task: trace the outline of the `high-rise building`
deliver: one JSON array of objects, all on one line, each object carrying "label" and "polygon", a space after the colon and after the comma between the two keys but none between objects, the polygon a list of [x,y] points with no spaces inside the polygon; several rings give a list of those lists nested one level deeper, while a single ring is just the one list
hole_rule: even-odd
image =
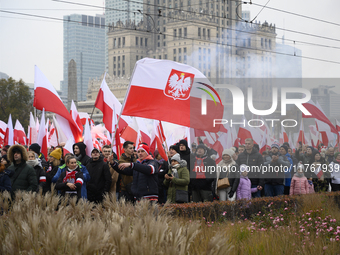
[{"label": "high-rise building", "polygon": [[[139,22],[143,16],[141,13],[143,12],[143,0],[133,0],[129,1],[125,0],[105,0],[105,22],[106,26],[105,31],[105,67],[108,72],[108,38],[107,34],[110,26],[114,26],[118,21],[125,22],[128,20],[131,20],[135,22]],[[166,0],[161,0],[164,1]]]},{"label": "high-rise building", "polygon": [[63,64],[63,80],[61,83],[61,89],[64,97],[68,95],[68,64],[72,58],[76,63],[77,69],[77,101],[86,100],[86,96],[89,80],[101,76],[105,70],[105,16],[101,15],[92,16],[77,14],[73,14],[64,16],[64,26],[63,47],[64,51]]}]

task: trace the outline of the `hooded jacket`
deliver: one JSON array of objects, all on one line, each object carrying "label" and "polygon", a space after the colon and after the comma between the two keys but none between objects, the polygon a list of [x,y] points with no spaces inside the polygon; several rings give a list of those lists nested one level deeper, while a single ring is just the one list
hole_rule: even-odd
[{"label": "hooded jacket", "polygon": [[73,154],[74,152],[74,147],[77,146],[78,146],[78,147],[80,151],[80,155],[76,155],[74,154],[76,157],[78,162],[79,161],[80,161],[82,165],[87,166],[88,161],[89,163],[90,157],[86,155],[86,146],[83,142],[79,142],[74,144],[73,145]]},{"label": "hooded jacket", "polygon": [[168,179],[164,179],[164,185],[169,188],[168,189],[168,194],[167,198],[171,203],[175,203],[176,201],[176,190],[183,190],[188,191],[188,185],[190,181],[189,171],[187,168],[187,162],[184,160],[180,160],[179,164],[180,164],[179,168],[175,171],[171,168],[169,169],[168,174],[172,174],[174,177],[172,180]]},{"label": "hooded jacket", "polygon": [[[8,168],[9,170],[14,172],[14,173],[11,178],[12,190],[12,194],[14,194],[14,192],[18,190],[29,191],[36,191],[38,186],[36,174],[35,170],[30,166],[26,164],[28,157],[26,149],[21,145],[14,145],[12,146],[11,146],[8,152],[8,157],[9,159],[12,163],[10,167]],[[22,159],[20,163],[19,164],[15,163],[14,159],[14,155],[13,151],[14,149],[18,149],[21,151]],[[20,173],[19,175],[17,174]]]},{"label": "hooded jacket", "polygon": [[308,194],[309,192],[309,186],[310,186],[306,177],[305,176],[299,177],[296,173],[291,180],[290,193],[288,194],[293,195]]},{"label": "hooded jacket", "polygon": [[191,151],[189,147],[188,146],[187,140],[183,139],[178,143],[178,147],[181,143],[182,144],[186,146],[186,150],[184,151],[180,151],[179,149],[179,152],[181,159],[186,161],[187,163],[187,168],[190,169],[191,165],[190,161],[192,158]]},{"label": "hooded jacket", "polygon": [[245,178],[242,174],[240,177],[240,181],[237,190],[237,200],[243,199],[250,200],[251,198],[251,193],[254,193],[258,191],[257,188],[251,188],[251,182],[247,175]]}]

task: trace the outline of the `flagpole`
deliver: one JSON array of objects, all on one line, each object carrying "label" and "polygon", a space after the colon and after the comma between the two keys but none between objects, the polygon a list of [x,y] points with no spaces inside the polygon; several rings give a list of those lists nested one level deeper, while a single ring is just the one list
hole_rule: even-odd
[{"label": "flagpole", "polygon": [[95,108],[95,103],[91,114],[91,115],[90,119],[94,119],[92,118]]},{"label": "flagpole", "polygon": [[122,106],[121,111],[118,117],[117,121],[117,125],[114,133],[114,137],[116,133],[118,128],[119,123],[122,113],[122,112],[124,108],[127,96],[129,93],[129,92],[131,85],[132,78],[134,74],[136,69],[137,63],[136,63],[133,70],[132,75],[131,75],[129,84],[124,100]]}]

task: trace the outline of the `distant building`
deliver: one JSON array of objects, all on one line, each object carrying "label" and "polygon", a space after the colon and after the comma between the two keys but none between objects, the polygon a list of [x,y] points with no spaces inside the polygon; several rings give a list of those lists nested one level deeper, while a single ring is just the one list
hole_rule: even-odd
[{"label": "distant building", "polygon": [[63,46],[64,50],[63,65],[63,80],[61,83],[61,88],[63,95],[67,97],[68,91],[68,64],[72,58],[76,62],[77,70],[77,95],[78,101],[86,100],[86,96],[89,80],[101,76],[105,69],[105,17],[102,15],[90,16],[78,14],[72,14],[70,15],[64,16],[64,27]]},{"label": "distant building", "polygon": [[245,21],[250,21],[250,11],[247,10],[243,10],[242,13],[242,19]]},{"label": "distant building", "polygon": [[316,103],[318,102],[324,112],[328,118],[332,121],[333,121],[335,117],[336,119],[340,120],[340,102],[339,97],[340,95],[335,92],[331,90],[334,86],[323,85],[319,85],[318,87],[311,89],[311,93],[313,102]]},{"label": "distant building", "polygon": [[109,30],[109,26],[112,26],[119,21],[124,22],[130,20],[135,22],[139,22],[143,17],[142,13],[143,11],[143,0],[135,0],[131,2],[124,0],[105,0],[105,26],[106,24],[105,31],[105,70],[108,71],[108,38],[107,34]]}]

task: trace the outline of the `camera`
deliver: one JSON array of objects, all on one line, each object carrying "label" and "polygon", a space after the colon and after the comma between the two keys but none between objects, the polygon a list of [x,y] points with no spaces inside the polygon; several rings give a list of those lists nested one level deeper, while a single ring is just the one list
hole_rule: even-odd
[{"label": "camera", "polygon": [[169,177],[172,177],[172,174],[168,174]]}]

